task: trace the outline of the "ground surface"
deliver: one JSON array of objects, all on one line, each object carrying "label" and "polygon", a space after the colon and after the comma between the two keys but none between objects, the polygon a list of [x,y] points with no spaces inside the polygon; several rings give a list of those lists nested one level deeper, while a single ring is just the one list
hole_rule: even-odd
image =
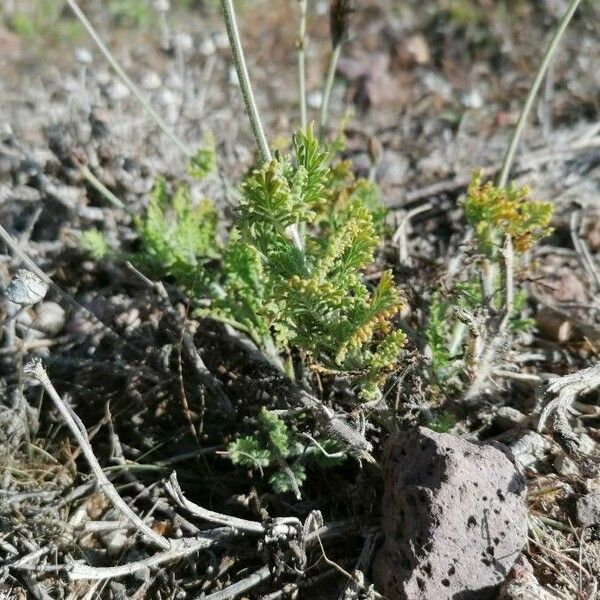
[{"label": "ground surface", "polygon": [[[329,558],[349,572],[359,564],[359,554],[377,537],[382,483],[377,469],[349,461],[334,471],[311,473],[301,500],[272,494],[259,477],[232,467],[222,453],[229,438],[182,356],[179,332],[168,321],[155,293],[122,265],[85,259],[78,247],[78,232],[98,226],[116,248],[135,244],[131,215],[142,211],[154,176],[185,177],[185,162],[125,89],[66,11],[45,21],[34,4],[17,8],[29,16],[35,30],[15,26],[15,7],[5,4],[0,34],[0,222],[56,284],[118,335],[109,334],[51,289],[47,300],[58,304],[26,310],[15,330],[2,336],[2,499],[0,514],[2,580],[9,597],[91,598],[94,591],[108,598],[193,598],[225,588],[270,565],[266,577],[246,598],[283,597],[294,592],[288,548],[283,544],[231,541],[198,558],[97,585],[82,581],[68,582],[63,572],[33,572],[12,565],[22,555],[44,568],[81,558],[99,566],[146,557],[136,544],[130,549],[111,508],[94,486],[80,451],[39,389],[25,386],[31,411],[28,435],[14,427],[14,411],[23,385],[21,365],[34,353],[42,354],[54,385],[85,423],[97,455],[121,493],[143,514],[155,513],[154,528],[194,532],[156,504],[163,495],[157,483],[174,469],[187,496],[207,508],[252,519],[292,515],[302,520],[319,508],[326,523],[340,523],[342,535],[323,541]],[[406,293],[411,311],[406,317],[418,339],[429,296],[464,237],[464,219],[457,201],[475,168],[496,172],[547,40],[567,3],[511,1],[408,2],[372,1],[361,3],[339,66],[332,102],[332,130],[343,121],[347,155],[357,173],[377,179],[396,226],[410,215],[403,246],[391,240],[385,253]],[[529,278],[527,312],[539,322],[537,332],[516,342],[499,363],[491,386],[481,401],[470,407],[431,390],[408,372],[393,389],[400,424],[427,423],[443,410],[454,414],[455,431],[469,438],[510,444],[528,476],[531,538],[526,553],[538,581],[564,598],[595,598],[600,561],[598,522],[586,522],[576,509],[578,499],[597,491],[598,396],[585,396],[589,414],[568,417],[579,447],[571,454],[549,434],[535,432],[545,379],[595,365],[600,337],[597,300],[600,287],[589,264],[586,271],[570,237],[572,224],[595,254],[600,250],[599,71],[599,8],[587,2],[577,15],[552,66],[516,163],[515,178],[555,205],[554,234],[533,252],[537,268]],[[196,196],[210,196],[228,220],[235,202],[234,185],[253,163],[254,149],[215,3],[202,3],[167,14],[173,48],[161,49],[161,30],[154,14],[139,21],[90,1],[82,4],[126,69],[169,123],[193,147],[210,131],[216,138],[219,174],[193,187]],[[298,122],[295,47],[297,2],[239,2],[242,32],[257,96],[272,145],[284,147]],[[273,375],[248,359],[245,349],[211,324],[197,328],[196,343],[209,369],[219,378],[239,411],[239,428],[273,390]],[[317,116],[323,71],[329,54],[327,2],[315,1],[312,5],[307,83],[312,118]],[[299,597],[338,598],[347,584],[344,574],[312,549]],[[127,207],[111,206],[76,167],[81,160]],[[3,288],[21,262],[5,248],[0,272]],[[169,289],[183,317],[185,300]],[[93,58],[88,65],[75,50],[87,49]],[[410,350],[418,374],[418,344]],[[119,469],[126,461],[132,466],[124,476]]]}]

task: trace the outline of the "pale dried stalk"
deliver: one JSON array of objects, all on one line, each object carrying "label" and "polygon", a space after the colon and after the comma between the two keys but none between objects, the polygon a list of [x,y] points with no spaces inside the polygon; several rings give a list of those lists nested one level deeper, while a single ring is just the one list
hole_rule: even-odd
[{"label": "pale dried stalk", "polygon": [[144,109],[155,122],[163,132],[182,153],[188,158],[192,158],[194,154],[193,150],[186,145],[173,131],[159,114],[150,104],[139,89],[125,72],[108,48],[104,43],[95,29],[76,2],[73,0],[66,0],[68,5],[81,23],[106,59],[114,70]]},{"label": "pale dried stalk", "polygon": [[[232,0],[221,0],[221,5],[231,50],[247,114],[259,154],[260,164],[272,161],[272,156],[255,100],[249,75]],[[303,244],[297,224],[290,224],[286,229],[286,234],[298,250],[303,251]]]},{"label": "pale dried stalk", "polygon": [[248,71],[241,41],[234,8],[232,0],[221,0],[221,5],[228,37],[242,95],[251,127],[258,149],[261,163],[268,162],[271,160],[271,153],[257,107]]},{"label": "pale dried stalk", "polygon": [[146,568],[152,568],[162,564],[183,558],[203,549],[208,548],[231,532],[226,528],[218,528],[194,538],[188,538],[172,540],[169,549],[155,554],[145,559],[121,565],[110,567],[93,567],[83,564],[73,564],[60,568],[66,570],[70,580],[101,580],[112,579],[129,575]]},{"label": "pale dried stalk", "polygon": [[543,59],[524,105],[522,109],[514,132],[504,158],[498,181],[498,187],[506,187],[515,156],[526,122],[549,66],[555,54],[561,39],[581,1],[582,0],[571,0],[570,4],[562,18],[544,54]]},{"label": "pale dried stalk", "polygon": [[111,501],[114,507],[118,510],[141,532],[155,545],[164,550],[171,548],[171,543],[151,528],[137,515],[121,497],[107,477],[95,456],[87,435],[87,431],[78,417],[62,399],[51,382],[39,359],[35,359],[25,366],[25,372],[40,383],[53,401],[70,430],[75,437],[92,472],[95,477],[100,488]]},{"label": "pale dried stalk", "polygon": [[184,495],[179,485],[175,471],[174,471],[164,485],[166,491],[176,503],[197,518],[231,527],[240,531],[257,534],[263,534],[266,528],[259,522],[242,519],[214,512],[204,508],[187,499]]},{"label": "pale dried stalk", "polygon": [[511,237],[507,235],[503,246],[502,255],[504,265],[503,276],[504,304],[499,322],[495,320],[498,324],[492,331],[486,331],[482,346],[483,350],[481,355],[476,358],[476,372],[470,386],[465,395],[465,400],[470,400],[478,396],[490,375],[498,353],[507,340],[510,319],[512,315],[514,304],[514,251]]},{"label": "pale dried stalk", "polygon": [[322,138],[325,134],[329,113],[329,108],[331,95],[335,78],[335,75],[341,52],[342,44],[340,41],[333,49],[330,59],[326,78],[323,90],[322,97],[319,124],[319,129],[320,135]]},{"label": "pale dried stalk", "polygon": [[297,56],[298,62],[298,72],[299,94],[300,114],[301,126],[302,130],[306,130],[307,126],[306,80],[306,53],[307,37],[306,33],[307,13],[307,0],[298,0],[300,13],[298,36],[298,52]]},{"label": "pale dried stalk", "polygon": [[581,222],[581,209],[574,209],[571,215],[570,222],[570,233],[574,248],[578,256],[579,260],[589,279],[592,285],[594,296],[600,292],[600,277],[589,248],[586,241],[581,236],[579,230]]},{"label": "pale dried stalk", "polygon": [[[255,587],[261,583],[271,578],[273,573],[269,565],[265,565],[245,578],[224,589],[205,596],[197,596],[192,600],[230,600],[239,596],[245,592]],[[317,529],[311,528],[306,528],[301,551],[305,552],[306,548],[327,537],[346,534],[354,528],[354,524],[348,521],[332,523],[323,526],[317,525]],[[307,524],[312,523],[311,514],[307,518]]]},{"label": "pale dried stalk", "polygon": [[295,517],[285,517],[276,519],[268,527],[259,522],[239,518],[208,510],[185,498],[177,480],[177,475],[174,471],[164,485],[166,491],[176,503],[197,518],[230,527],[235,531],[253,534],[263,535],[271,539],[286,539],[296,537],[302,529],[301,521]]},{"label": "pale dried stalk", "polygon": [[576,409],[576,401],[579,396],[589,393],[600,386],[600,364],[593,366],[565,376],[554,379],[549,383],[544,392],[544,396],[557,395],[542,410],[538,424],[538,432],[543,431],[549,416],[554,413],[558,413],[566,419],[569,412]]}]

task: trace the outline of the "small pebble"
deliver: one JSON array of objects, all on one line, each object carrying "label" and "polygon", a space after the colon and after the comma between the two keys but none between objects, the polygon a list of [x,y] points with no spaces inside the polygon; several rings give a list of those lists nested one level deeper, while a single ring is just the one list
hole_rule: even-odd
[{"label": "small pebble", "polygon": [[183,53],[190,53],[193,49],[194,45],[192,36],[185,32],[179,32],[175,37],[175,44],[176,48]]},{"label": "small pebble", "polygon": [[228,81],[230,85],[235,86],[239,86],[239,81],[236,69],[232,66],[230,66],[228,70]]},{"label": "small pebble", "polygon": [[120,80],[116,79],[108,86],[107,91],[108,97],[113,101],[117,102],[126,99],[130,94],[128,87],[123,83]]},{"label": "small pebble", "polygon": [[478,109],[483,106],[483,99],[480,93],[475,89],[474,89],[466,93],[461,96],[461,103],[467,108]]},{"label": "small pebble", "polygon": [[551,447],[551,443],[539,433],[530,431],[513,443],[510,447],[516,461],[522,468],[527,467],[531,467],[540,460],[544,458],[547,452]]},{"label": "small pebble", "polygon": [[7,287],[5,293],[6,297],[13,303],[23,306],[29,306],[35,304],[44,298],[48,290],[48,285],[33,273],[25,269],[19,269]]},{"label": "small pebble", "polygon": [[322,93],[319,89],[315,91],[311,92],[307,95],[307,103],[310,109],[320,109],[322,102]]},{"label": "small pebble", "polygon": [[145,89],[150,91],[155,90],[160,88],[162,84],[162,81],[159,75],[154,71],[148,71],[143,77],[141,81],[141,86]]},{"label": "small pebble", "polygon": [[169,0],[153,0],[152,5],[153,10],[159,13],[166,13],[170,8],[170,4]]},{"label": "small pebble", "polygon": [[49,335],[54,335],[61,331],[65,324],[65,317],[66,311],[58,303],[50,301],[40,303],[36,310],[37,318],[35,321],[35,326],[44,332]]},{"label": "small pebble", "polygon": [[212,36],[214,43],[217,49],[222,50],[229,48],[229,41],[227,36],[224,32],[218,31],[220,32],[213,32]]},{"label": "small pebble", "polygon": [[498,408],[494,417],[494,425],[503,431],[505,431],[517,428],[526,421],[526,416],[518,410],[512,407],[506,406]]},{"label": "small pebble", "polygon": [[180,74],[170,70],[167,74],[165,78],[165,86],[172,89],[179,90],[183,89],[184,85],[184,81]]},{"label": "small pebble", "polygon": [[205,37],[200,43],[198,50],[200,54],[204,56],[208,56],[212,55],[216,52],[217,48],[215,43],[211,37]]},{"label": "small pebble", "polygon": [[600,493],[590,493],[578,499],[576,503],[576,517],[579,524],[585,527],[600,525]]},{"label": "small pebble", "polygon": [[88,49],[83,47],[80,47],[75,50],[74,55],[75,59],[78,64],[85,65],[90,65],[93,61],[93,57],[91,53]]}]

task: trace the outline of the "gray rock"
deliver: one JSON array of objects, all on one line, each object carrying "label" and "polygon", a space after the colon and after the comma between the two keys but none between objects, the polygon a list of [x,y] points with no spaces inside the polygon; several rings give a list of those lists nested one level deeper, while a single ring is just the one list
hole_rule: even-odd
[{"label": "gray rock", "polygon": [[83,47],[75,48],[74,57],[77,63],[86,66],[92,64],[93,60],[93,55],[88,49]]},{"label": "gray rock", "polygon": [[65,324],[65,311],[60,305],[55,302],[47,301],[39,304],[36,311],[37,315],[36,324],[37,328],[50,335],[54,335],[61,331]]},{"label": "gray rock", "polygon": [[217,49],[216,45],[214,41],[211,37],[205,37],[200,43],[199,47],[199,51],[202,56],[210,56],[214,54]]},{"label": "gray rock", "polygon": [[532,567],[525,557],[521,555],[511,570],[500,591],[499,600],[559,600],[559,597],[539,584],[534,574]]},{"label": "gray rock", "polygon": [[402,154],[391,151],[384,151],[378,163],[376,176],[378,181],[383,181],[390,183],[400,184],[401,183],[405,183],[410,166],[408,159]]},{"label": "gray rock", "polygon": [[185,54],[188,54],[192,52],[194,47],[193,39],[191,35],[185,32],[178,32],[175,37],[175,45],[179,51]]},{"label": "gray rock", "polygon": [[526,422],[527,418],[523,413],[513,407],[503,406],[504,407],[499,407],[495,414],[493,419],[494,425],[503,431],[505,431],[520,427]]},{"label": "gray rock", "polygon": [[25,269],[19,269],[8,285],[5,291],[6,298],[15,304],[23,306],[29,306],[35,304],[44,298],[48,290],[48,284],[40,279],[37,275]]},{"label": "gray rock", "polygon": [[538,461],[545,459],[547,452],[552,448],[552,444],[545,437],[534,431],[529,431],[509,446],[515,459],[522,469],[526,467],[533,468]]},{"label": "gray rock", "polygon": [[145,89],[151,91],[156,90],[160,88],[162,84],[161,78],[157,72],[153,71],[149,71],[145,73],[141,80],[141,86]]},{"label": "gray rock", "polygon": [[578,499],[576,503],[576,517],[580,525],[585,526],[589,526],[600,525],[600,493],[590,493]]},{"label": "gray rock", "polygon": [[496,597],[499,587],[527,542],[527,513],[525,503],[525,480],[508,456],[497,446],[469,442],[448,434],[440,434],[424,428],[408,432],[399,432],[391,440],[387,450],[384,468],[385,491],[383,501],[383,527],[385,538],[374,564],[374,579],[379,591],[387,597],[402,600],[483,600]]}]

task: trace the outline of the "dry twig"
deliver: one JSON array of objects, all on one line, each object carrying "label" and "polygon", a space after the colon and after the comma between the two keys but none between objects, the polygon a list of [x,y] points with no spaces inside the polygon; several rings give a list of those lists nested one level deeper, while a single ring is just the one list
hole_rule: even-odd
[{"label": "dry twig", "polygon": [[141,532],[155,545],[165,550],[171,547],[170,542],[151,528],[137,515],[133,511],[121,497],[107,477],[95,456],[87,435],[84,425],[72,410],[62,399],[52,384],[40,360],[36,359],[26,365],[25,372],[40,383],[49,395],[72,433],[75,437],[101,489],[109,498],[114,506],[118,510]]}]

